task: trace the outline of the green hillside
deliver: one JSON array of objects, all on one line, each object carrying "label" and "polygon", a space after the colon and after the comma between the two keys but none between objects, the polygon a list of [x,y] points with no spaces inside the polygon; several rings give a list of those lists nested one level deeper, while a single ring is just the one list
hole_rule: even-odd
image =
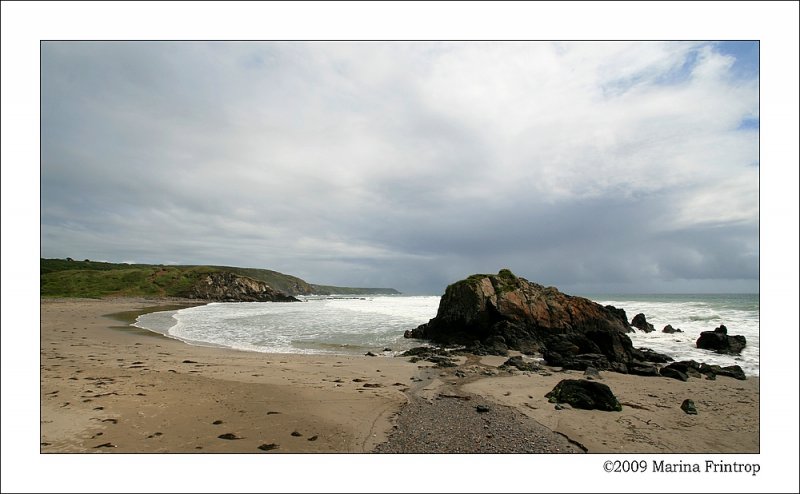
[{"label": "green hillside", "polygon": [[339,287],[335,286],[311,284],[315,294],[322,295],[340,294],[345,295],[372,295],[376,294],[397,295],[402,293],[392,288],[367,288],[345,287]]},{"label": "green hillside", "polygon": [[42,297],[67,297],[100,298],[108,296],[185,297],[191,288],[204,275],[214,272],[230,272],[265,282],[275,289],[290,295],[335,294],[398,294],[396,290],[388,288],[358,288],[317,285],[310,284],[299,278],[270,270],[220,266],[174,266],[139,264],[109,263],[86,260],[81,261],[68,259],[42,259],[40,261],[40,293]]}]

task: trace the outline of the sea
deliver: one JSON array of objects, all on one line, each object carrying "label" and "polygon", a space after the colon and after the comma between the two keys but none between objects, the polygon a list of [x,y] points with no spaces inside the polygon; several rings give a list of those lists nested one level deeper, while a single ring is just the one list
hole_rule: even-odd
[{"label": "sea", "polygon": [[[379,355],[394,356],[421,343],[417,340],[403,338],[404,332],[428,321],[436,315],[440,296],[333,296],[302,296],[300,303],[247,302],[237,303],[215,303],[173,311],[155,312],[141,315],[133,325],[195,345],[227,347],[247,351],[270,353],[363,355],[369,352]],[[723,366],[739,364],[748,376],[759,376],[759,294],[635,295],[584,295],[597,303],[624,309],[630,321],[637,313],[643,313],[656,330],[650,333],[638,331],[628,334],[636,348],[647,348],[669,355],[676,360],[694,360]],[[719,354],[697,348],[695,343],[701,332],[713,330],[722,324],[727,327],[729,335],[744,335],[747,342],[745,349],[737,356]],[[667,324],[682,332],[669,334],[661,332]]]}]

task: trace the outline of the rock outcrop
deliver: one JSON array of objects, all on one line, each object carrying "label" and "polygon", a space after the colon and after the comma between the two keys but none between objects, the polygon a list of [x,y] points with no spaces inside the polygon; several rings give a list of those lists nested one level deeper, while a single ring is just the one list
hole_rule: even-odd
[{"label": "rock outcrop", "polygon": [[682,332],[682,330],[678,328],[677,329],[668,324],[663,328],[662,332],[665,333],[670,334]]},{"label": "rock outcrop", "polygon": [[697,348],[712,350],[719,353],[734,354],[739,354],[746,345],[746,337],[739,335],[731,336],[727,335],[727,328],[723,325],[721,325],[713,331],[707,331],[701,332],[700,336],[696,342]]},{"label": "rock outcrop", "polygon": [[567,295],[552,287],[545,287],[516,276],[505,268],[496,275],[474,275],[448,286],[441,300],[436,317],[407,333],[408,337],[426,339],[443,344],[462,344],[483,352],[502,354],[509,348],[528,353],[541,352],[550,365],[582,370],[589,366],[602,370],[612,369],[627,372],[626,365],[649,360],[643,353],[633,347],[627,333],[630,329],[624,310],[609,306],[603,306],[585,298]]},{"label": "rock outcrop", "polygon": [[630,325],[647,333],[654,331],[654,326],[646,321],[646,317],[643,313],[639,313],[633,318]]},{"label": "rock outcrop", "polygon": [[188,291],[187,298],[215,301],[256,302],[297,302],[297,299],[282,292],[275,290],[264,282],[229,272],[214,272],[201,277]]},{"label": "rock outcrop", "polygon": [[[715,379],[717,375],[725,376],[740,380],[747,380],[746,375],[740,366],[734,365],[724,367],[714,364],[699,363],[693,360],[674,362],[660,369],[661,376],[677,378],[685,381],[681,375],[688,377],[698,378],[705,376],[709,379]],[[674,374],[676,370],[680,374]]]}]

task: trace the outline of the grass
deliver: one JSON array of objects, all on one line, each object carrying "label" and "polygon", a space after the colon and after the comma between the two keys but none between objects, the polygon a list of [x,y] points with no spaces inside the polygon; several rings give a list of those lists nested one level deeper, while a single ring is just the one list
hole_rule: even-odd
[{"label": "grass", "polygon": [[66,297],[99,298],[111,296],[181,297],[187,295],[190,288],[204,275],[212,269],[193,268],[129,267],[113,269],[70,269],[59,271],[51,271],[40,275],[40,294],[44,297]]}]

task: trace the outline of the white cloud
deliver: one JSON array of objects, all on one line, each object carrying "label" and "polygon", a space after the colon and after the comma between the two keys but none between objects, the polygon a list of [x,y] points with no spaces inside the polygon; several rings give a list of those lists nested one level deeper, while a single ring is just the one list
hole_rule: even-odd
[{"label": "white cloud", "polygon": [[[85,257],[78,249],[111,259],[127,245],[146,258],[296,268],[302,260],[343,259],[349,267],[327,261],[317,277],[342,284],[358,258],[360,271],[382,276],[380,263],[396,271],[427,270],[427,262],[457,258],[466,265],[484,255],[501,260],[537,241],[536,232],[553,230],[551,242],[584,258],[596,258],[584,246],[562,247],[586,241],[579,232],[553,229],[560,222],[581,226],[581,219],[610,209],[642,232],[678,231],[700,225],[757,224],[758,205],[758,132],[739,130],[740,121],[758,116],[758,81],[735,78],[731,71],[733,60],[706,43],[541,43],[537,42],[453,43],[46,43],[43,48],[42,255]],[[618,267],[620,252],[610,248],[595,263]],[[638,270],[651,270],[659,264],[646,256]],[[606,276],[607,269],[586,269],[583,275]],[[550,264],[578,263],[552,257]],[[536,261],[520,260],[533,271]]]}]

